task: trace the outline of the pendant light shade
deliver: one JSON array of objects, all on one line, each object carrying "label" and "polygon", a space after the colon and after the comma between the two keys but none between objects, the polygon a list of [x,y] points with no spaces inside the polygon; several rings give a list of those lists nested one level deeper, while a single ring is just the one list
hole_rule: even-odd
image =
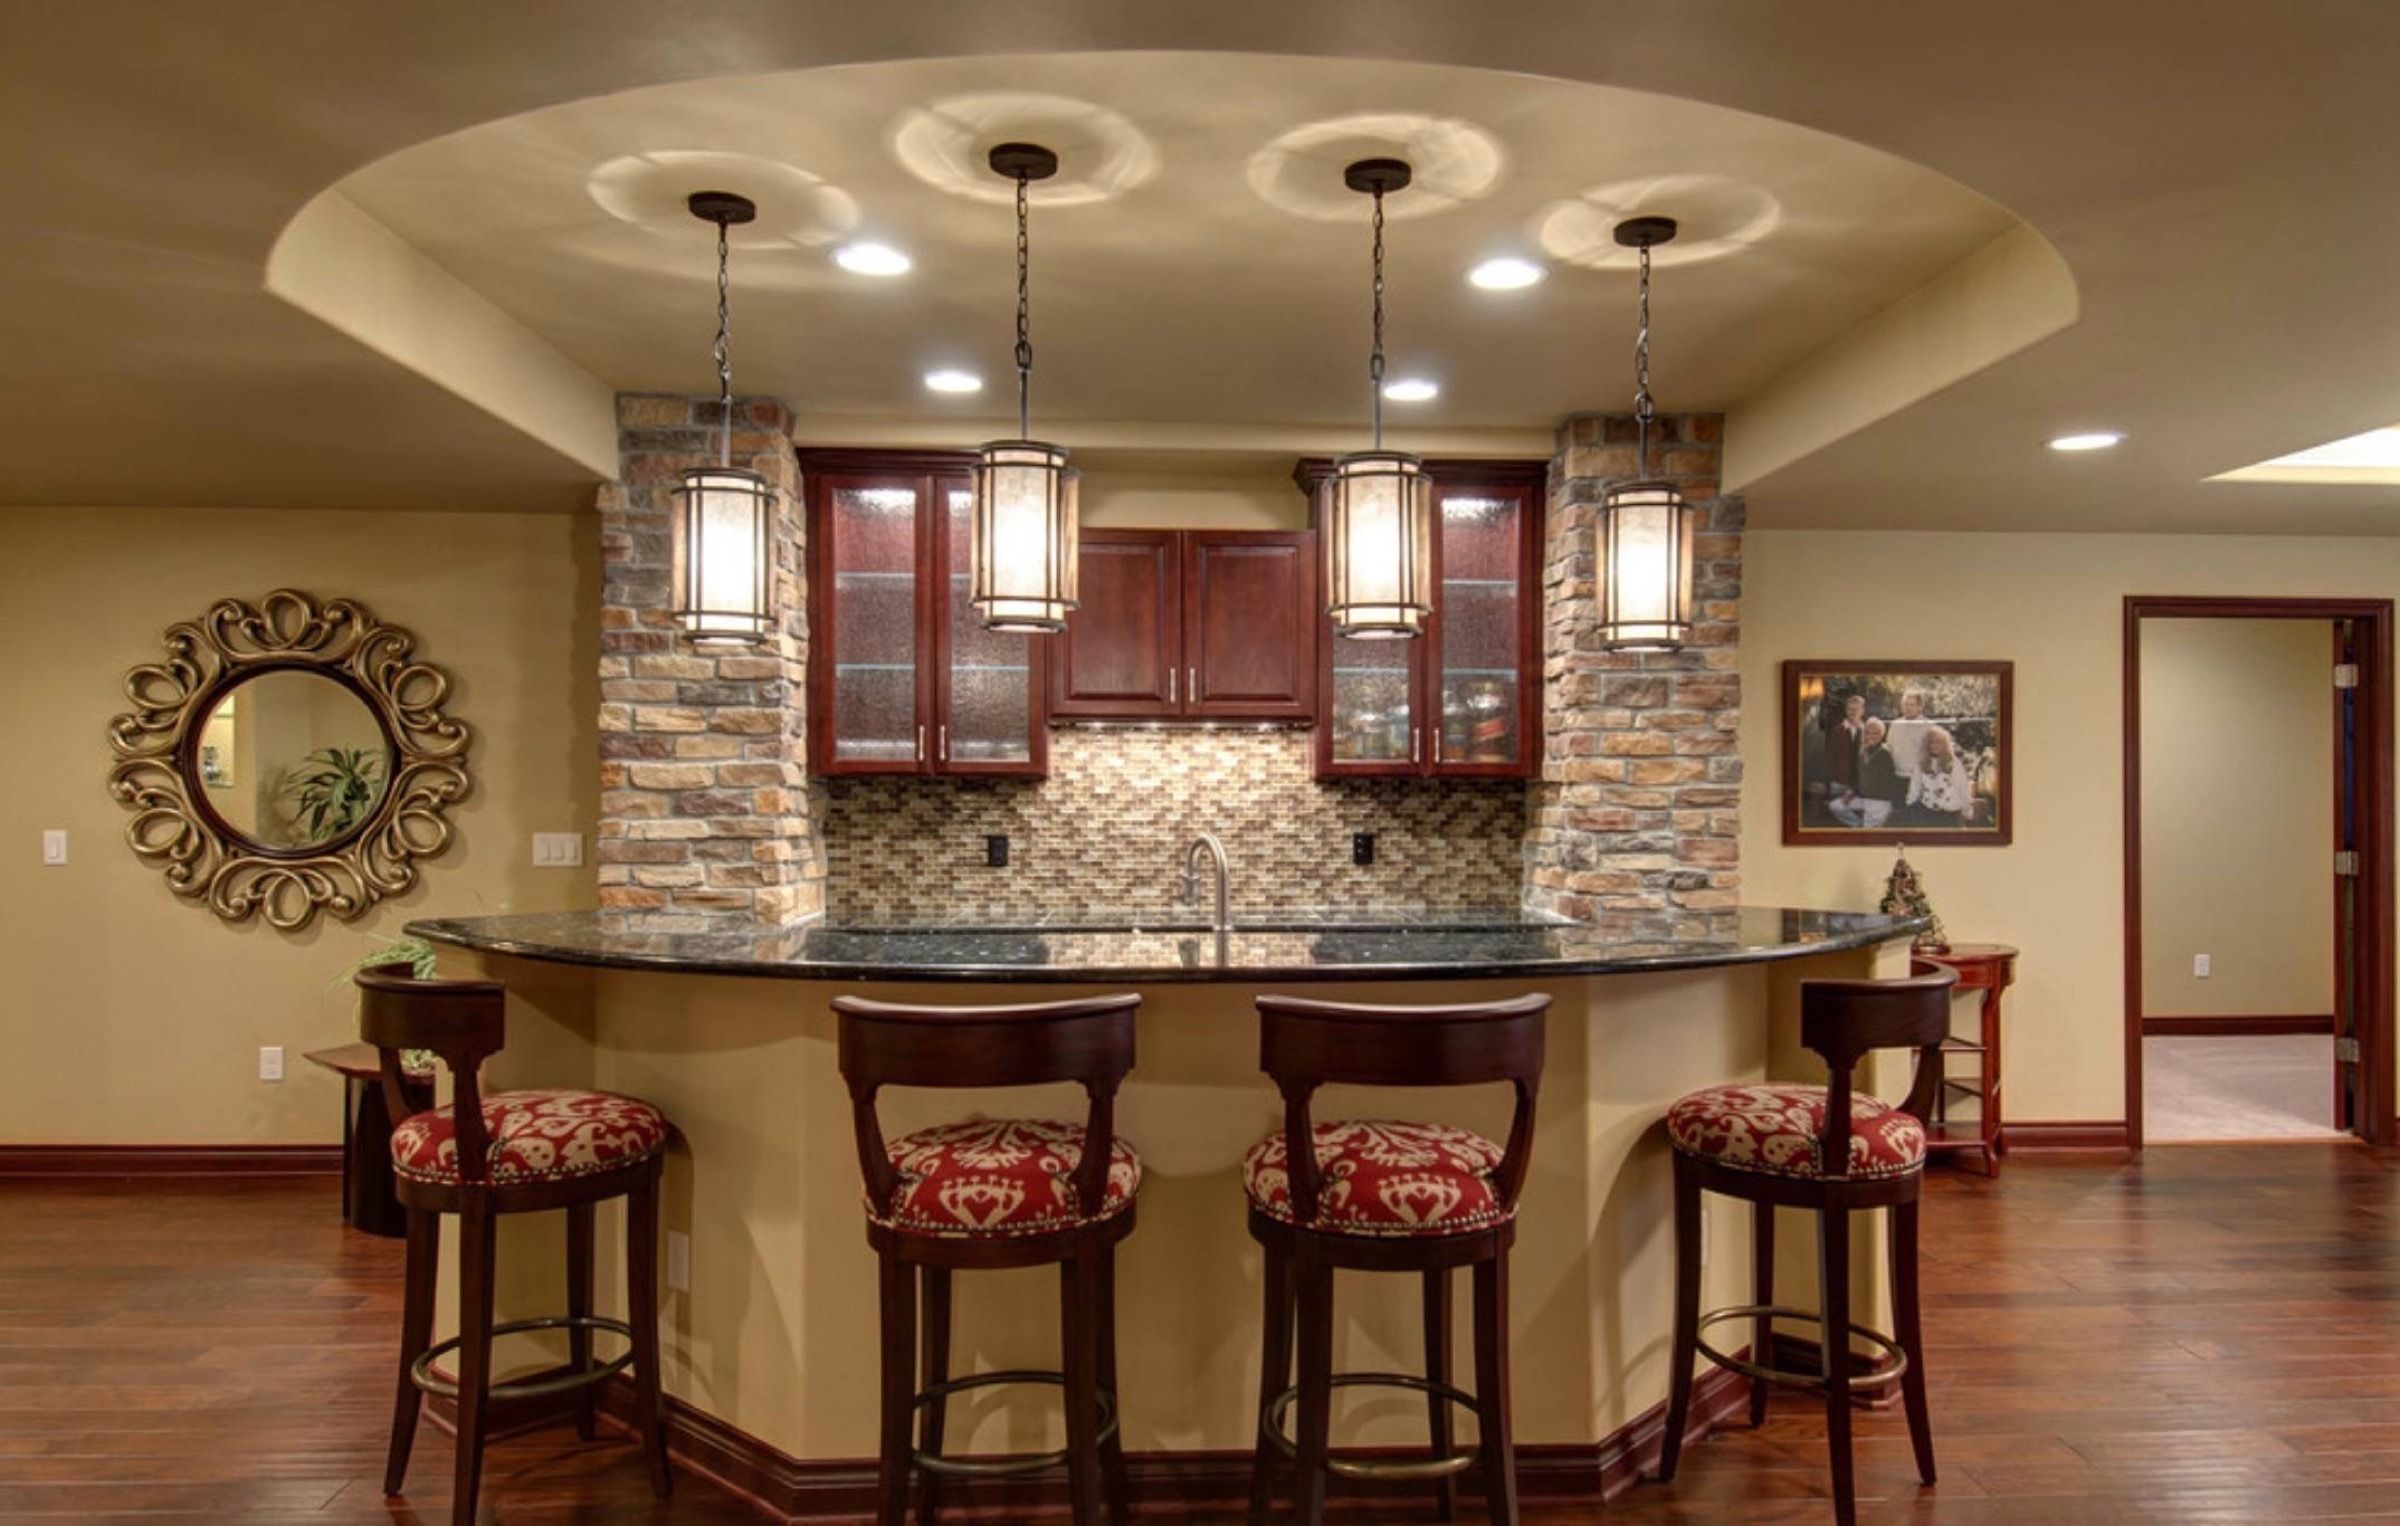
[{"label": "pendant light shade", "polygon": [[702,645],[751,645],[763,642],[772,630],[772,560],[769,537],[774,494],[762,475],[731,466],[732,406],[730,344],[729,226],[754,220],[756,207],[746,198],[728,192],[698,192],[688,199],[692,214],[716,226],[718,259],[718,330],[712,351],[719,375],[721,423],[719,464],[685,471],[675,491],[672,536],[672,609],[683,630]]},{"label": "pendant light shade", "polygon": [[1029,393],[1033,359],[1029,321],[1028,186],[1057,173],[1057,155],[1038,144],[1008,143],[993,148],[988,160],[994,172],[1015,181],[1017,226],[1016,363],[1019,383],[1020,429],[1019,438],[982,445],[973,474],[974,491],[971,524],[971,603],[989,631],[1045,635],[1061,631],[1078,603],[1078,475],[1063,448],[1030,439]]},{"label": "pendant light shade", "polygon": [[1619,483],[1605,492],[1596,519],[1600,646],[1608,651],[1676,651],[1690,640],[1695,620],[1694,550],[1699,513],[1671,482],[1649,479],[1649,431],[1655,412],[1648,377],[1651,249],[1675,237],[1677,223],[1665,217],[1639,217],[1618,224],[1616,242],[1639,250],[1640,287],[1636,350],[1637,480]]},{"label": "pendant light shade", "polygon": [[1328,612],[1337,635],[1353,639],[1407,639],[1423,634],[1432,607],[1432,512],[1430,483],[1420,457],[1382,448],[1382,413],[1384,366],[1384,196],[1410,184],[1411,166],[1395,159],[1368,159],[1347,166],[1344,180],[1349,189],[1372,196],[1372,342],[1369,373],[1373,442],[1371,450],[1342,456],[1335,462],[1327,497],[1324,527]]},{"label": "pendant light shade", "polygon": [[1326,531],[1329,612],[1338,633],[1352,639],[1407,639],[1422,634],[1431,603],[1431,486],[1420,458],[1396,452],[1364,452],[1338,459],[1330,482]]}]

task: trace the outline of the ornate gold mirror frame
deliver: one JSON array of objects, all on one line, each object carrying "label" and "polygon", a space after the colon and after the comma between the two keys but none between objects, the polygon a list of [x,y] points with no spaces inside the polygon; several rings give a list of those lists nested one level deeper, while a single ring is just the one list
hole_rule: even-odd
[{"label": "ornate gold mirror frame", "polygon": [[[262,914],[272,926],[288,930],[305,927],[320,909],[347,921],[416,883],[416,860],[441,853],[452,835],[444,810],[467,793],[469,729],[441,711],[450,679],[436,667],[411,659],[415,638],[405,629],[383,624],[358,602],[280,589],[253,605],[229,598],[213,606],[199,621],[174,624],[165,632],[166,662],[132,668],[124,687],[135,708],[111,722],[111,793],[134,814],[126,833],[135,854],[162,867],[170,888],[236,923]],[[253,677],[275,671],[302,671],[334,681],[366,705],[380,726],[388,747],[383,793],[361,820],[327,842],[301,847],[270,847],[231,829],[206,799],[200,771],[200,732],[230,691]]]}]

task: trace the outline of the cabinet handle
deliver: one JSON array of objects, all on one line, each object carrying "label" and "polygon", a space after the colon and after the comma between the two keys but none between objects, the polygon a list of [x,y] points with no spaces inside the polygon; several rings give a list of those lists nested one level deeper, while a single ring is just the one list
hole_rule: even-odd
[{"label": "cabinet handle", "polygon": [[945,762],[949,761],[949,755],[947,743],[947,727],[945,723],[938,728],[938,753],[941,760]]},{"label": "cabinet handle", "polygon": [[925,760],[926,727],[920,723],[916,729],[916,761],[921,762]]},{"label": "cabinet handle", "polygon": [[1411,758],[1412,764],[1421,760],[1422,727],[1411,727]]},{"label": "cabinet handle", "polygon": [[1184,691],[1188,703],[1198,703],[1198,686],[1196,680],[1196,668],[1187,666],[1185,670],[1185,684]]},{"label": "cabinet handle", "polygon": [[1434,762],[1438,765],[1442,760],[1442,740],[1441,733],[1437,728],[1433,734],[1433,742],[1432,746]]},{"label": "cabinet handle", "polygon": [[1166,701],[1171,705],[1177,703],[1179,670],[1170,666],[1169,673],[1169,693]]}]

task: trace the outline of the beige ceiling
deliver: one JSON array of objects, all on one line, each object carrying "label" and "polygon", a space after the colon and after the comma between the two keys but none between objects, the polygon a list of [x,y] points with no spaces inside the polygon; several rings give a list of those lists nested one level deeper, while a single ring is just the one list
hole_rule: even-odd
[{"label": "beige ceiling", "polygon": [[[2206,477],[2400,418],[2400,375],[2382,338],[2400,329],[2387,251],[2400,244],[2400,186],[2388,166],[2400,129],[2400,8],[2351,0],[2292,0],[2271,10],[2219,0],[2024,0],[2009,6],[1924,6],[1920,0],[1662,5],[1624,0],[1219,0],[1018,0],[870,6],[839,0],[515,0],[510,4],[252,0],[235,7],[82,0],[0,13],[0,502],[528,506],[583,498],[594,473],[565,437],[404,367],[263,288],[275,239],[326,188],[391,157],[482,124],[680,82],[972,56],[999,89],[1019,56],[1169,49],[1450,65],[1526,78],[1460,81],[1454,107],[1503,146],[1507,175],[1489,197],[1394,225],[1417,306],[1396,311],[1395,346],[1407,361],[1439,359],[1462,420],[1523,382],[1489,353],[1534,355],[1536,371],[1568,371],[1560,329],[1587,346],[1595,386],[1570,406],[1610,406],[1621,391],[1621,276],[1566,271],[1465,340],[1472,299],[1454,280],[1474,233],[1525,236],[1528,211],[1614,175],[1615,140],[1584,143],[1591,169],[1574,171],[1510,98],[1576,94],[1534,76],[1664,95],[1794,124],[1918,165],[2022,219],[2072,272],[2078,321],[1996,361],[1961,334],[1962,375],[1894,412],[1857,404],[1877,389],[1841,360],[1875,352],[1859,325],[1780,373],[1817,378],[1809,405],[1850,433],[1763,470],[1749,490],[1757,524],[2388,531],[2400,504],[2392,488],[2205,482]],[[1090,281],[1095,304],[1130,301],[1112,283],[1176,270],[1186,186],[1251,229],[1278,297],[1337,327],[1356,294],[1355,231],[1245,201],[1229,165],[1187,158],[1197,137],[1250,144],[1366,104],[1329,83],[1276,108],[1243,94],[1196,121],[1183,94],[1118,106],[1158,147],[1152,176],[1111,200],[1045,211],[1040,253],[1067,269],[1071,218],[1130,246]],[[1194,353],[1220,356],[1234,383],[1183,371],[1217,407],[1229,390],[1338,422],[1344,370],[1315,344],[1283,345],[1244,312],[1201,324],[1183,300],[1099,341],[1078,332],[1064,291],[1043,298],[1044,398],[1066,410],[1069,354]],[[1762,333],[1736,322],[1739,256],[1662,278],[1661,381],[1670,405],[1738,397],[1757,342],[1806,346],[1787,309],[1816,306],[1823,282],[1773,290]],[[658,324],[660,385],[692,386],[691,281],[658,265],[627,312],[539,317],[506,289],[485,293],[554,339],[558,361],[618,384],[608,345]],[[1002,209],[893,180],[891,205],[948,206],[958,230],[907,234],[928,257],[904,294],[991,280],[981,226]],[[1859,228],[1789,247],[1782,275],[1831,267],[1835,287],[1885,240]],[[888,215],[860,165],[893,163],[884,133],[916,100],[900,100],[852,157],[821,160],[866,215]],[[2119,451],[2066,459],[2040,448],[2049,434],[2094,426],[2128,431]],[[794,140],[731,132],[704,144],[809,166]],[[994,364],[987,296],[960,307],[957,328]],[[1638,172],[1718,173],[1723,164],[1650,162]],[[776,337],[796,359],[827,320]],[[578,183],[615,147],[557,164]],[[861,408],[893,383],[861,367]],[[1237,276],[1193,264],[1206,289]]]},{"label": "beige ceiling", "polygon": [[[1612,224],[1634,210],[1679,216],[1685,234],[1660,255],[1654,376],[1668,407],[1725,407],[1997,236],[2012,220],[1978,195],[1894,157],[1769,119],[1655,95],[1462,68],[1368,61],[1155,52],[918,61],[683,83],[585,101],[477,128],[394,155],[341,182],[347,198],[595,374],[624,390],[709,389],[714,236],[682,207],[683,194],[725,181],[760,201],[760,222],[736,233],[738,384],[788,398],[822,430],[851,417],[988,419],[1014,407],[1009,397],[1013,225],[1008,188],[980,160],[991,142],[1030,137],[1061,152],[1062,177],[1033,191],[1038,409],[1052,432],[1074,444],[1076,421],[1332,425],[1331,445],[1366,421],[1367,201],[1341,185],[1344,163],[1394,153],[1421,166],[1418,182],[1389,201],[1391,371],[1437,379],[1439,399],[1389,410],[1395,426],[1535,428],[1629,394],[1634,280]],[[1469,287],[1464,272],[1492,254],[1532,255],[1556,267],[1540,286],[1502,294]],[[916,268],[896,280],[848,274],[828,258],[850,236],[905,248]],[[962,365],[988,378],[979,399],[929,395],[923,372]]]}]

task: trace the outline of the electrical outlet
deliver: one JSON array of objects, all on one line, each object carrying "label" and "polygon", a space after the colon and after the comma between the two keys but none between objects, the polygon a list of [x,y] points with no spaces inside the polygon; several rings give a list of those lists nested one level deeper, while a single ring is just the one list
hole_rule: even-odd
[{"label": "electrical outlet", "polygon": [[46,866],[64,866],[68,860],[68,848],[67,833],[65,829],[44,829],[41,834],[41,863]]},{"label": "electrical outlet", "polygon": [[689,1235],[669,1229],[665,1234],[666,1250],[666,1282],[671,1291],[685,1293],[690,1292],[690,1240]]},{"label": "electrical outlet", "polygon": [[2212,960],[2211,955],[2204,953],[2194,955],[2193,966],[2193,973],[2196,978],[2210,978],[2212,971]]},{"label": "electrical outlet", "polygon": [[1375,834],[1371,832],[1360,832],[1352,834],[1351,859],[1354,865],[1362,867],[1371,866],[1375,861]]},{"label": "electrical outlet", "polygon": [[537,867],[577,867],[583,863],[583,839],[580,833],[537,832],[532,835],[532,864]]},{"label": "electrical outlet", "polygon": [[262,1082],[281,1082],[284,1078],[284,1049],[280,1046],[262,1046],[258,1053],[258,1076]]},{"label": "electrical outlet", "polygon": [[1010,861],[1010,838],[1003,834],[990,834],[985,837],[986,866],[996,868],[1007,867]]}]

